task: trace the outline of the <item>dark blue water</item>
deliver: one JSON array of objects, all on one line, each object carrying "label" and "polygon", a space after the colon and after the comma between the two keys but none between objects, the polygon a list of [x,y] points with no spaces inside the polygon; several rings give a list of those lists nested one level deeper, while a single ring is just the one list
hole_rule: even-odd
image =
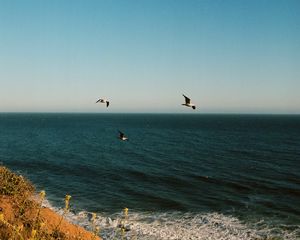
[{"label": "dark blue water", "polygon": [[[109,215],[121,211],[125,206],[137,213],[148,213],[159,214],[177,212],[184,215],[188,213],[194,215],[215,213],[236,218],[244,224],[255,224],[262,221],[271,228],[278,225],[281,230],[294,233],[293,237],[298,236],[300,221],[300,116],[278,115],[213,115],[103,114],[0,114],[0,160],[2,164],[28,177],[38,189],[45,189],[50,203],[56,207],[63,205],[62,200],[67,193],[72,195],[72,206],[75,211],[85,210]],[[129,138],[128,142],[118,141],[118,129],[124,131]]]}]

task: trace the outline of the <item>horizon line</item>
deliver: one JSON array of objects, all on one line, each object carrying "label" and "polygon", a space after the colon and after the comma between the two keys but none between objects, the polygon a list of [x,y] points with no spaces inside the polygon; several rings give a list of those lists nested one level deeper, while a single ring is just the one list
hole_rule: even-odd
[{"label": "horizon line", "polygon": [[264,113],[258,112],[76,112],[60,111],[62,112],[56,111],[58,112],[51,111],[47,112],[37,111],[30,112],[32,111],[16,112],[1,112],[0,110],[0,114],[159,114],[164,115],[162,114],[169,115],[167,114],[180,115],[230,115],[300,115],[300,113],[276,113],[268,112]]}]

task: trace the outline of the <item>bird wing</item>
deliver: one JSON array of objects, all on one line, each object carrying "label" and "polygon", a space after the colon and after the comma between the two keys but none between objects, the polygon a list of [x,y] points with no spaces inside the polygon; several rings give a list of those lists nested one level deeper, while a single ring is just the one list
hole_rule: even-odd
[{"label": "bird wing", "polygon": [[123,138],[124,137],[124,133],[122,133],[119,129],[120,138]]},{"label": "bird wing", "polygon": [[189,98],[183,94],[183,95],[185,99],[186,104],[190,104],[191,102],[190,98]]},{"label": "bird wing", "polygon": [[109,101],[106,101],[106,105],[108,108],[109,105]]},{"label": "bird wing", "polygon": [[99,99],[95,102],[97,103],[101,101],[101,99]]}]

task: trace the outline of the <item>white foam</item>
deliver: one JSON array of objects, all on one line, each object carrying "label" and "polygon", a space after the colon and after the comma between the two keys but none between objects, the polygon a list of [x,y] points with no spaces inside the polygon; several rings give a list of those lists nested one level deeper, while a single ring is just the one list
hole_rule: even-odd
[{"label": "white foam", "polygon": [[[128,218],[125,222],[121,212],[108,216],[105,214],[97,214],[95,225],[100,227],[100,235],[104,240],[117,239],[121,238],[122,233],[118,225],[123,224],[130,230],[125,232],[124,239],[155,240],[238,240],[265,239],[274,238],[294,240],[300,239],[300,226],[293,226],[293,230],[284,230],[281,228],[269,228],[264,221],[257,222],[256,224],[248,225],[242,222],[236,218],[231,216],[226,216],[219,213],[212,213],[198,214],[174,212],[172,213],[140,213],[130,211]],[[88,230],[92,230],[91,217],[91,213],[84,211],[76,213],[69,212],[66,218],[71,222],[82,226]],[[47,201],[43,204],[52,209],[62,215],[63,210],[54,208]]]}]

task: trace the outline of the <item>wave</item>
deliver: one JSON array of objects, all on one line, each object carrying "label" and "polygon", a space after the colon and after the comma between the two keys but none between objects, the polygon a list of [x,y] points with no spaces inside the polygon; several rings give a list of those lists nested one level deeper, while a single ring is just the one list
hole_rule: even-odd
[{"label": "wave", "polygon": [[[193,213],[171,212],[162,213],[154,212],[137,212],[131,211],[126,220],[121,212],[109,215],[104,213],[98,213],[94,226],[91,221],[92,213],[85,211],[78,212],[69,212],[66,217],[68,221],[81,226],[88,230],[92,231],[95,226],[100,227],[100,236],[105,240],[118,239],[122,237],[126,239],[153,240],[228,240],[252,240],[281,239],[295,240],[300,238],[300,225],[285,225],[273,226],[262,220],[258,222],[249,224],[244,223],[235,217],[214,212],[197,214]],[[62,214],[64,210],[53,207],[47,200],[43,205],[50,208],[60,214]],[[122,234],[121,226],[126,230]]]}]

